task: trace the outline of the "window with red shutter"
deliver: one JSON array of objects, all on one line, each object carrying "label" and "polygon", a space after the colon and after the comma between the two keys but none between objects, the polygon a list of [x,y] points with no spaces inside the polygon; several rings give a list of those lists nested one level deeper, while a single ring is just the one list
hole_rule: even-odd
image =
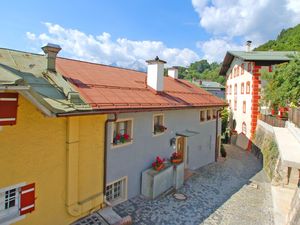
[{"label": "window with red shutter", "polygon": [[34,183],[21,187],[20,196],[20,215],[23,215],[32,212],[35,208],[35,184]]},{"label": "window with red shutter", "polygon": [[0,93],[0,126],[13,125],[17,124],[16,123],[17,116],[18,98],[18,93]]}]

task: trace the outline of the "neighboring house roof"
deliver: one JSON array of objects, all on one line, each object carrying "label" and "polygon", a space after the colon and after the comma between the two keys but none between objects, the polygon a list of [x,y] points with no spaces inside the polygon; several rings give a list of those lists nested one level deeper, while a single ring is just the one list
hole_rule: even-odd
[{"label": "neighboring house roof", "polygon": [[227,104],[222,100],[208,92],[185,80],[174,79],[170,77],[164,77],[164,91],[160,93],[156,93],[153,89],[147,87],[146,80],[147,73],[143,72],[98,64],[62,58],[57,58],[57,70],[66,77],[68,81],[74,84],[76,88],[87,102],[95,109],[100,110],[137,110],[179,108],[199,107],[220,106],[224,106]]},{"label": "neighboring house roof", "polygon": [[290,55],[294,55],[298,52],[292,51],[248,51],[250,52],[244,51],[228,51],[225,56],[222,65],[219,75],[226,75],[227,70],[229,69],[232,62],[235,57],[239,58],[245,61],[247,61],[256,62],[258,66],[259,65],[271,65],[280,63],[290,61]]},{"label": "neighboring house roof", "polygon": [[201,85],[200,86],[205,89],[225,89],[225,87],[219,83],[218,82],[210,81],[202,81]]},{"label": "neighboring house roof", "polygon": [[[221,106],[226,106],[225,102],[208,92],[185,80],[174,79],[170,77],[164,77],[164,92],[157,93],[146,84],[146,73],[133,70],[92,63],[58,57],[56,60],[56,68],[57,72],[46,71],[47,59],[45,55],[35,54],[13,50],[0,48],[0,89],[7,89],[19,91],[38,105],[45,108],[49,111],[51,115],[73,115],[77,113],[102,113],[141,110],[160,110],[164,109]],[[26,87],[21,91],[19,87]]]},{"label": "neighboring house roof", "polygon": [[49,111],[49,114],[64,113],[81,110],[89,110],[90,106],[83,102],[74,88],[66,81],[65,81],[61,75],[46,71],[46,57],[43,55],[28,53],[19,51],[0,48],[0,89],[5,90],[14,90],[21,91],[26,96],[32,99],[38,105]]}]

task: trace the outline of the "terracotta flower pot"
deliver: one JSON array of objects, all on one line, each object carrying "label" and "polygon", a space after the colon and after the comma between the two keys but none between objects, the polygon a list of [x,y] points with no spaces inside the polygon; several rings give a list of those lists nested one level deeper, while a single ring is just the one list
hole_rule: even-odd
[{"label": "terracotta flower pot", "polygon": [[172,159],[171,162],[175,164],[178,164],[182,162],[182,159]]},{"label": "terracotta flower pot", "polygon": [[155,171],[159,171],[163,169],[165,165],[163,164],[161,164],[153,169],[157,170]]}]

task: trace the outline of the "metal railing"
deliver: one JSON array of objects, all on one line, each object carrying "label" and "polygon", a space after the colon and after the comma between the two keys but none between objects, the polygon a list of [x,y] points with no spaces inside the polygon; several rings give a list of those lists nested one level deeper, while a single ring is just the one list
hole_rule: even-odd
[{"label": "metal railing", "polygon": [[285,123],[286,119],[281,119],[274,116],[269,115],[265,115],[261,114],[260,115],[259,119],[272,126],[277,127],[285,127]]},{"label": "metal railing", "polygon": [[294,123],[299,129],[300,127],[300,108],[289,108],[288,118],[290,122]]}]

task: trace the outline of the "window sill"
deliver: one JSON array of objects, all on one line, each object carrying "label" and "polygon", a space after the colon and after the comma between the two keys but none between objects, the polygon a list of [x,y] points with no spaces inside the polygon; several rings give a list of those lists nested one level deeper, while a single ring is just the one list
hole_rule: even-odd
[{"label": "window sill", "polygon": [[165,134],[165,132],[161,132],[155,133],[153,131],[152,135],[153,133],[153,137],[161,136],[161,135]]},{"label": "window sill", "polygon": [[115,206],[123,202],[127,201],[128,200],[124,197],[120,197],[120,198],[110,201],[108,201],[110,205],[111,203],[111,206]]},{"label": "window sill", "polygon": [[132,144],[133,142],[134,141],[130,141],[128,142],[117,144],[113,144],[112,142],[111,147],[113,149],[126,146]]}]

